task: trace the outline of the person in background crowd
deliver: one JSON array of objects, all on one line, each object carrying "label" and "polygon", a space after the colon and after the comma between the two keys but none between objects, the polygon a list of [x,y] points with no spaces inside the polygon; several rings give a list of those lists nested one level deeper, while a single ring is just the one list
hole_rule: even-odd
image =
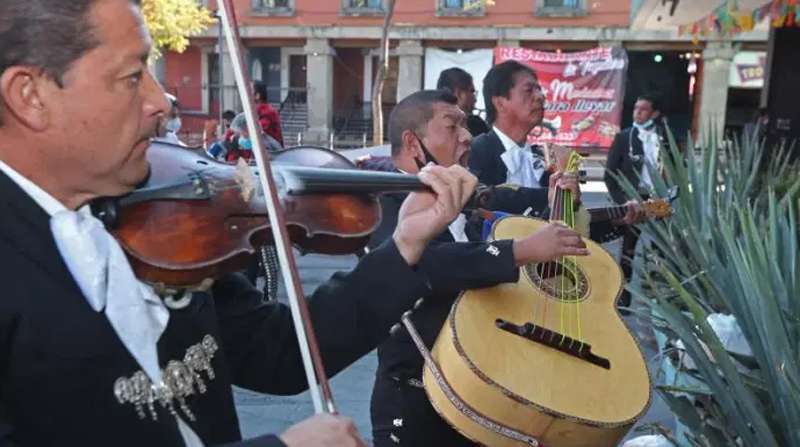
[{"label": "person in background crowd", "polygon": [[281,147],[284,143],[281,127],[279,113],[269,104],[266,84],[257,80],[254,84],[254,98],[256,105],[256,111],[260,125],[265,134],[273,138],[278,142]]},{"label": "person in background crowd", "polygon": [[[215,158],[224,158],[225,149],[222,144],[231,137],[233,133],[230,129],[231,124],[236,115],[235,111],[227,110],[222,115],[222,124],[221,128],[216,120],[207,121],[204,132],[204,145],[209,155]],[[221,131],[222,137],[218,137]]]},{"label": "person in background crowd", "polygon": [[[651,196],[653,189],[652,173],[661,173],[661,150],[667,143],[666,128],[657,95],[651,94],[643,94],[638,97],[633,109],[633,125],[617,134],[608,153],[604,180],[611,198],[620,205],[630,199],[617,180],[617,176],[623,177],[639,190],[639,194],[645,200]],[[633,270],[633,260],[640,231],[630,225],[624,232],[621,265],[626,281],[630,280]],[[624,289],[620,301],[621,306],[629,306],[631,299],[630,293]]]},{"label": "person in background crowd", "polygon": [[166,117],[160,122],[158,134],[158,140],[181,146],[186,146],[186,144],[181,141],[178,135],[182,125],[180,114],[180,105],[175,96],[167,93],[166,96],[170,104],[170,110]]},{"label": "person in background crowd", "polygon": [[222,113],[223,126],[222,128],[223,134],[227,133],[230,127],[233,120],[236,116],[235,112],[231,110],[227,110]]},{"label": "person in background crowd", "polygon": [[450,91],[458,100],[458,106],[466,115],[466,126],[473,138],[490,131],[489,127],[483,119],[473,113],[476,101],[476,89],[475,89],[472,76],[464,70],[458,67],[454,67],[442,71],[437,82],[437,89]]}]

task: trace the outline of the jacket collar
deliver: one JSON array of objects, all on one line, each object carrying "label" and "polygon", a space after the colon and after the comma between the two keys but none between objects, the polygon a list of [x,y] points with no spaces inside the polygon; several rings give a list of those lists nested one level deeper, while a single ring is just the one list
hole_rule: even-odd
[{"label": "jacket collar", "polygon": [[0,215],[5,216],[0,221],[0,238],[5,239],[9,245],[16,248],[21,254],[37,263],[42,269],[71,287],[79,293],[80,291],[77,286],[63,261],[57,248],[51,232],[49,222],[50,216],[26,193],[12,180],[4,173],[0,171]]}]

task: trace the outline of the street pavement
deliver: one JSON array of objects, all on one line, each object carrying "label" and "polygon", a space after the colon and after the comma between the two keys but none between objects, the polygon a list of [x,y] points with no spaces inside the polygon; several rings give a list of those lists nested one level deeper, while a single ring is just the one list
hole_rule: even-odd
[{"label": "street pavement", "polygon": [[[270,396],[234,387],[234,393],[242,434],[245,439],[268,433],[280,433],[291,425],[313,415],[313,407],[309,394],[305,393],[295,396]],[[352,418],[364,438],[371,442],[371,429],[369,413],[369,401],[377,363],[377,358],[374,351],[346,369],[331,380],[331,384],[338,412]],[[356,264],[356,256],[338,256],[308,255],[297,258],[305,293],[309,294],[330,277],[336,271],[348,270]],[[655,339],[651,328],[644,318],[632,315],[624,319],[641,344],[653,376],[657,370]],[[674,428],[674,417],[654,391],[652,403],[647,413],[636,426],[652,423],[659,423],[670,429]],[[604,185],[596,180],[582,186],[584,203],[589,207],[602,206],[607,203]],[[605,248],[618,257],[619,243],[609,243]],[[635,427],[626,439],[637,436]],[[281,300],[285,296],[281,290]]]}]

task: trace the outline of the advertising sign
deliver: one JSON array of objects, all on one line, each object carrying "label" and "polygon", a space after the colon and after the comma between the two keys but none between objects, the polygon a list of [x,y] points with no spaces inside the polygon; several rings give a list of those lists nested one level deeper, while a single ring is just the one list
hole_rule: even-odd
[{"label": "advertising sign", "polygon": [[748,51],[743,51],[736,54],[731,65],[729,80],[729,86],[735,88],[748,88],[759,89],[763,87],[764,83],[766,60],[767,57],[766,52]]}]

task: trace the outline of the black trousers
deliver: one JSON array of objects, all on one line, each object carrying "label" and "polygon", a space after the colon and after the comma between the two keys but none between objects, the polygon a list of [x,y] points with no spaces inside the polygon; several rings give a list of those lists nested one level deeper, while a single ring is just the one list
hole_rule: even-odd
[{"label": "black trousers", "polygon": [[[624,280],[626,284],[631,281],[633,270],[633,261],[634,259],[636,246],[641,233],[635,226],[627,226],[624,233],[622,244],[620,266],[624,276]],[[631,296],[629,291],[623,289],[619,302],[619,305],[627,307],[631,304]]]},{"label": "black trousers", "polygon": [[434,409],[428,399],[425,390],[417,386],[410,385],[407,380],[377,376],[371,402],[371,415],[373,431],[373,447],[473,447],[477,445],[462,436],[445,422]]}]

